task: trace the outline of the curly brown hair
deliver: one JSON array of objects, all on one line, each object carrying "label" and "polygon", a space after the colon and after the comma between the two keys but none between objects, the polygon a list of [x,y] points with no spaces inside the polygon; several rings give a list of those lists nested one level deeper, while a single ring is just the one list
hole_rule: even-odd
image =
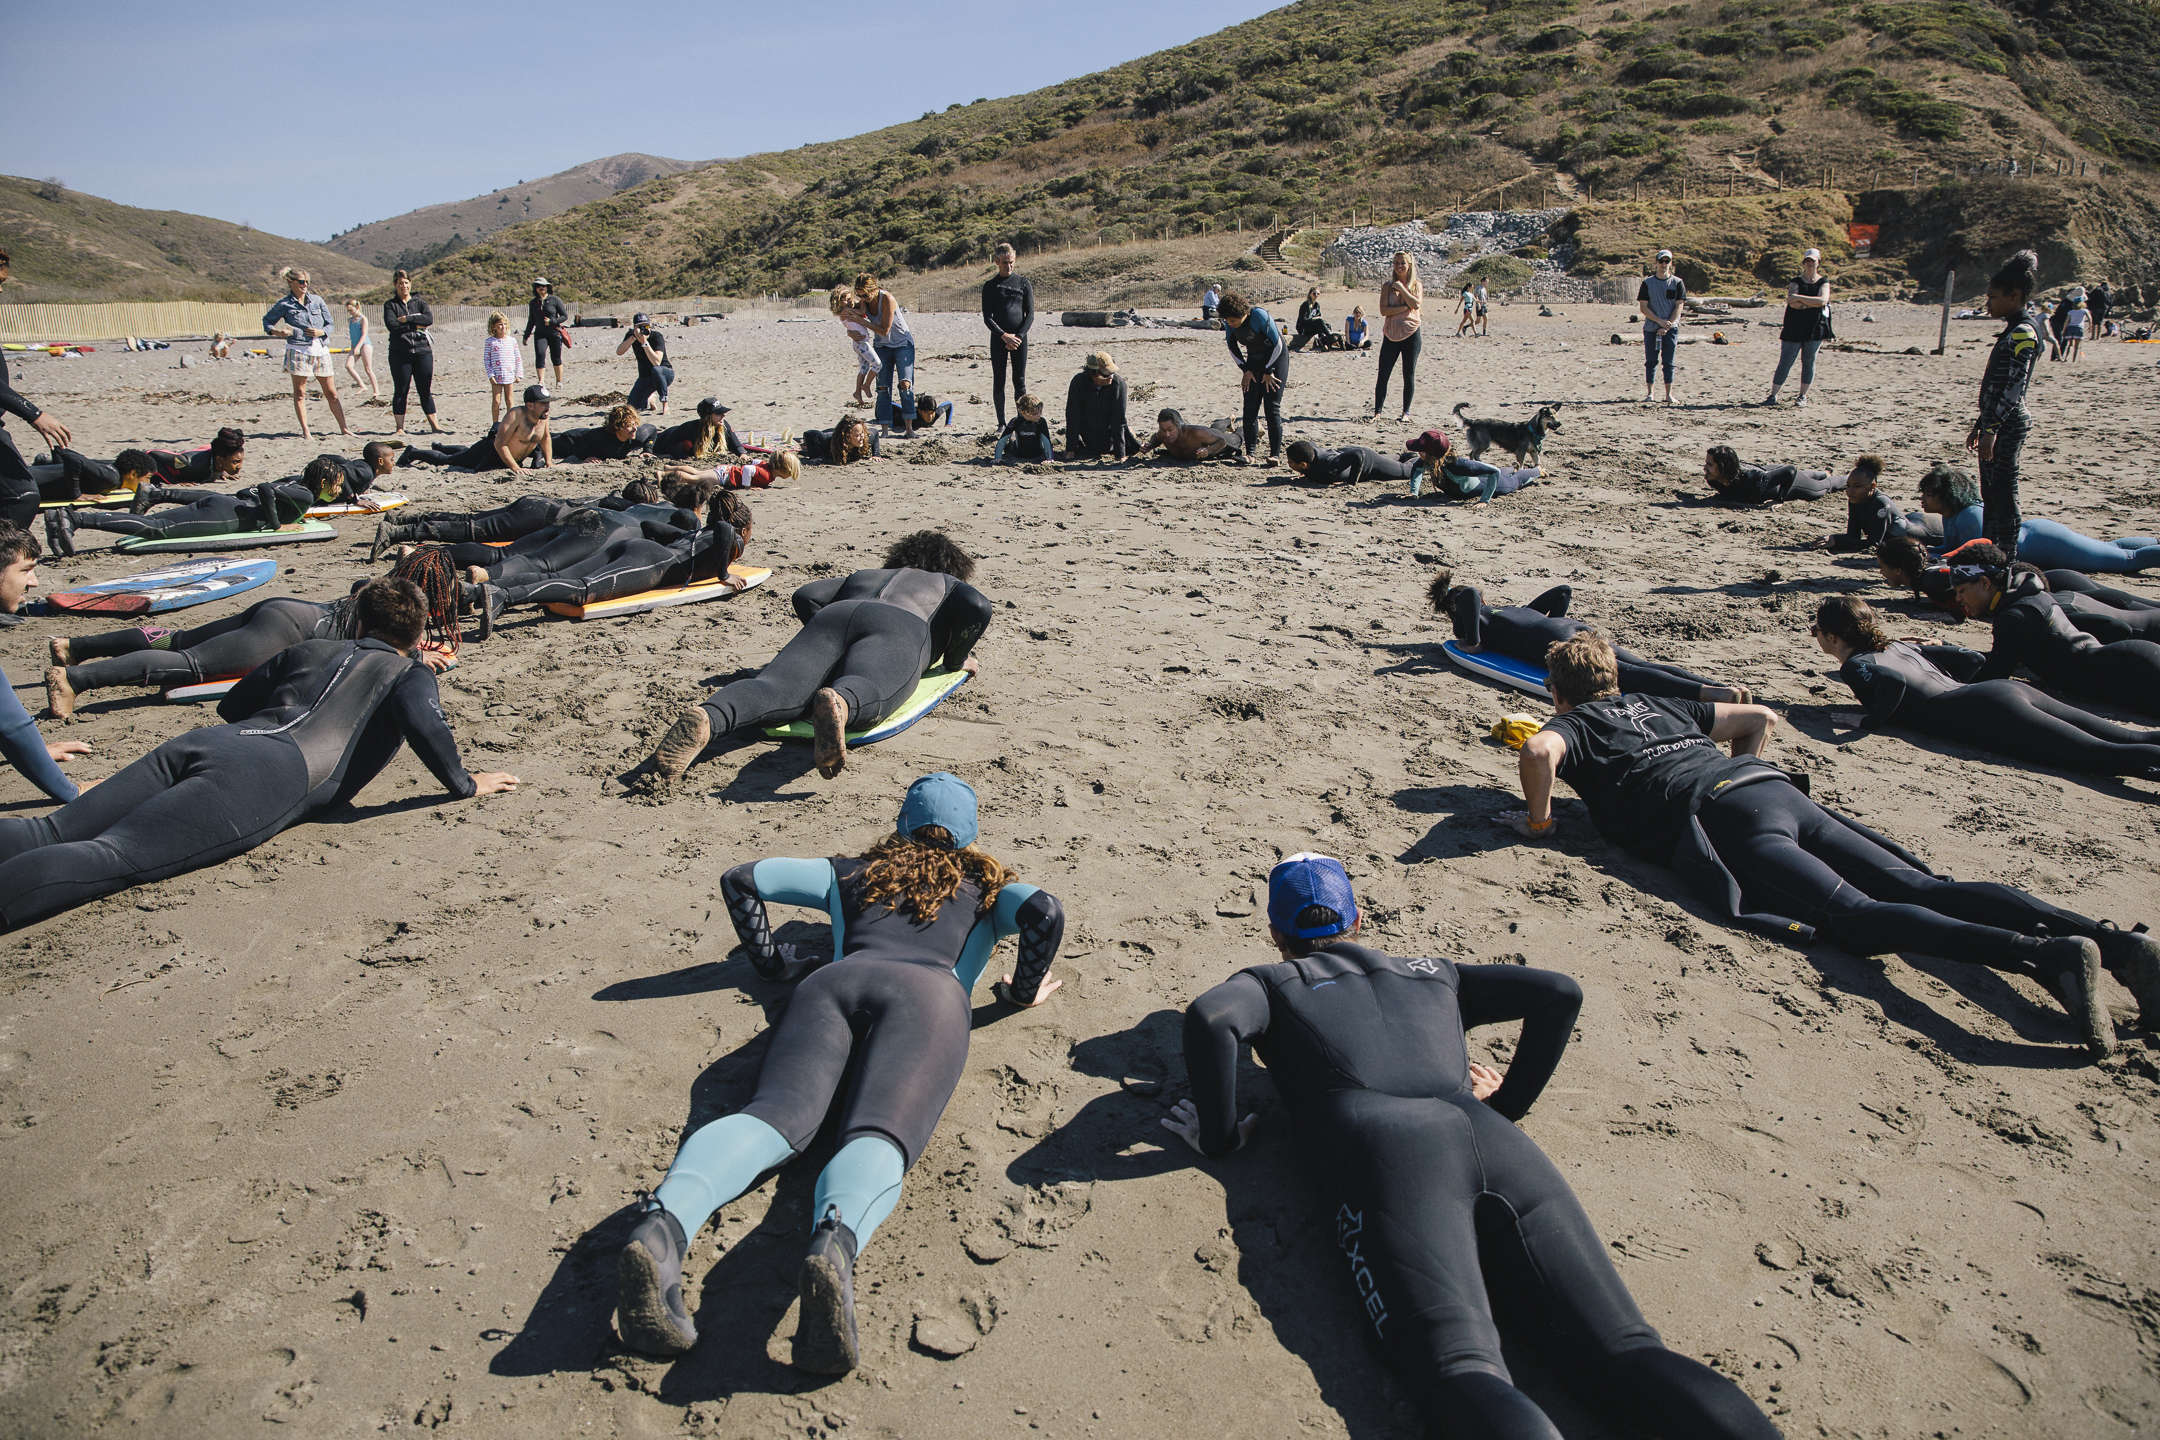
[{"label": "curly brown hair", "polygon": [[1872,653],[1887,649],[1892,642],[1881,624],[1876,611],[1865,601],[1844,595],[1826,599],[1818,608],[1814,622],[1820,630],[1843,641],[1859,652]]},{"label": "curly brown hair", "polygon": [[861,877],[863,906],[881,905],[909,915],[925,926],[934,923],[944,902],[956,896],[963,882],[972,878],[982,893],[975,913],[988,914],[994,907],[1000,890],[1014,879],[1014,874],[995,858],[976,847],[954,848],[951,835],[938,825],[918,827],[912,837],[895,834],[878,843],[862,857],[868,862]]},{"label": "curly brown hair", "polygon": [[868,425],[855,415],[843,415],[833,426],[829,458],[833,463],[848,464],[872,457]]}]

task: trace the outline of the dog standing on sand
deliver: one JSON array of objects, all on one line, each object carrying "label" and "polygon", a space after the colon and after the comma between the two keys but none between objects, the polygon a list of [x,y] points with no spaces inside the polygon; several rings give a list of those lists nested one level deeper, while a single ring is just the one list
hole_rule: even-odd
[{"label": "dog standing on sand", "polygon": [[1547,432],[1557,432],[1562,429],[1554,406],[1543,406],[1528,423],[1503,420],[1481,420],[1467,417],[1463,414],[1470,402],[1461,402],[1452,409],[1463,428],[1465,454],[1475,460],[1490,446],[1513,454],[1517,466],[1542,464],[1541,453]]}]

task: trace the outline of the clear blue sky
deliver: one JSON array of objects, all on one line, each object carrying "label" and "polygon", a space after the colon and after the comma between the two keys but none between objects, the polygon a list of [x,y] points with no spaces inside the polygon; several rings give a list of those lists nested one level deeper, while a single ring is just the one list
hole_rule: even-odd
[{"label": "clear blue sky", "polygon": [[506,5],[388,0],[368,4],[152,3],[148,0],[0,0],[0,87],[9,98],[9,132],[0,168],[137,206],[197,212],[310,241],[426,205],[468,197],[631,150],[691,161],[730,157],[846,137],[982,97],[1016,94],[1174,46],[1276,8],[1270,0],[1122,0],[764,3],[659,0],[600,6],[538,0]]}]

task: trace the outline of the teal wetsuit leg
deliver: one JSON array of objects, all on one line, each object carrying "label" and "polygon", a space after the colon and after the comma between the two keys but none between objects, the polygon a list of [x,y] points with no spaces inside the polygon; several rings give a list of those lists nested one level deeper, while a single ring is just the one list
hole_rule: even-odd
[{"label": "teal wetsuit leg", "polygon": [[796,1152],[772,1125],[743,1113],[721,1118],[697,1130],[682,1145],[668,1175],[656,1191],[656,1198],[681,1224],[686,1235],[694,1236],[714,1211],[746,1191],[760,1175],[792,1158]]},{"label": "teal wetsuit leg", "polygon": [[860,1135],[843,1146],[818,1177],[813,1204],[813,1225],[834,1214],[854,1234],[858,1247],[866,1246],[873,1232],[891,1212],[900,1196],[906,1163],[900,1148],[881,1135]]}]

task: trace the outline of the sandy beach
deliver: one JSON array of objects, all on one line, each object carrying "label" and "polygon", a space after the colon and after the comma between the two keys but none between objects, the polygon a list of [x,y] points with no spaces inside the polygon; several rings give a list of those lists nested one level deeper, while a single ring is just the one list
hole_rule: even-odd
[{"label": "sandy beach", "polygon": [[[1369,420],[1374,354],[1297,355],[1285,406],[1289,437],[1392,449],[1421,428],[1560,405],[1544,482],[1485,507],[1415,503],[1380,487],[1309,490],[1272,466],[989,466],[989,368],[978,316],[917,315],[920,388],[957,404],[955,427],[751,496],[766,585],[735,600],[584,624],[521,612],[441,683],[468,766],[521,775],[518,794],[452,803],[408,751],[345,812],[214,868],[126,892],[0,939],[0,1434],[940,1437],[1419,1436],[1422,1424],[1359,1337],[1359,1312],[1265,1076],[1247,1072],[1263,1125],[1245,1153],[1201,1163],[1157,1123],[1185,1090],[1178,1012],[1233,969],[1271,959],[1259,893],[1272,863],[1301,848],[1342,856],[1385,949],[1562,969],[1587,991],[1576,1041],[1526,1127],[1567,1175],[1666,1342],[1731,1374],[1792,1436],[2125,1437],[2160,1426],[2160,1268],[2153,1225],[2160,1069],[2120,988],[2121,1056],[2096,1067],[2044,992],[1950,959],[1793,949],[1720,925],[1674,876],[1603,842],[1570,797],[1557,844],[1523,843],[1492,820],[1517,804],[1514,756],[1487,735],[1502,713],[1542,707],[1450,668],[1424,588],[1442,558],[1499,604],[1570,583],[1577,612],[1643,653],[1747,684],[1784,714],[1772,751],[1838,805],[1962,879],[2008,881],[2095,917],[2160,923],[2160,788],[2017,766],[1908,732],[1854,734],[1828,718],[1855,705],[1804,631],[1821,597],[1857,592],[1927,634],[1953,625],[1884,590],[1868,560],[1803,548],[1845,522],[1840,498],[1755,512],[1693,507],[1705,445],[1826,469],[1876,449],[1902,502],[1931,460],[1958,458],[1992,325],[1957,321],[1939,359],[1933,309],[1841,303],[1838,331],[1883,353],[1826,353],[1809,408],[1757,409],[1777,354],[1774,307],[1686,331],[1675,407],[1643,406],[1632,310],[1496,305],[1489,339],[1453,340],[1445,295],[1433,297],[1412,422]],[[907,781],[941,768],[977,787],[985,848],[1062,898],[1071,921],[1051,1003],[1012,1013],[980,987],[967,1077],[856,1276],[864,1365],[831,1383],[782,1364],[819,1150],[722,1212],[685,1271],[702,1343],[674,1363],[621,1351],[611,1332],[615,1252],[685,1129],[743,1104],[787,995],[736,957],[718,877],[749,858],[856,853],[886,833]],[[893,537],[932,525],[964,544],[999,615],[978,649],[983,673],[928,720],[820,781],[806,746],[753,741],[710,758],[670,797],[624,785],[681,705],[768,658],[796,629],[788,592],[817,575],[874,565]],[[273,360],[203,366],[109,352],[19,365],[15,386],[73,426],[78,450],[200,445],[226,423],[249,432],[249,481],[390,431],[387,408],[352,406],[357,440],[302,442]],[[2151,424],[2155,346],[2100,343],[2035,380],[2025,510],[2099,536],[2160,534]],[[716,393],[741,429],[824,427],[843,411],[855,363],[838,327],[759,310],[669,334],[676,420]],[[1055,419],[1087,351],[1108,349],[1133,388],[1136,430],[1167,404],[1200,421],[1235,413],[1237,379],[1217,334],[1037,328],[1032,384]],[[79,771],[104,776],[213,712],[102,690],[45,735],[94,743]],[[527,493],[602,494],[641,471],[627,461],[503,477],[400,471],[419,508],[485,508]],[[193,625],[278,593],[329,599],[363,573],[373,522],[344,520],[338,542],[273,551],[286,569],[263,591],[180,614]],[[578,331],[555,428],[593,423],[636,373],[605,332]],[[477,324],[444,329],[437,388],[459,444],[486,429]],[[55,616],[6,631],[6,674],[40,711],[46,637],[102,628]],[[1608,1435],[1526,1350],[1510,1362],[1573,1440]],[[81,554],[41,567],[48,591],[144,568],[85,531]],[[0,814],[44,813],[31,785],[0,770]],[[826,944],[822,918],[776,909],[782,940]],[[1511,1036],[1481,1030],[1472,1047],[1504,1065]]]}]

